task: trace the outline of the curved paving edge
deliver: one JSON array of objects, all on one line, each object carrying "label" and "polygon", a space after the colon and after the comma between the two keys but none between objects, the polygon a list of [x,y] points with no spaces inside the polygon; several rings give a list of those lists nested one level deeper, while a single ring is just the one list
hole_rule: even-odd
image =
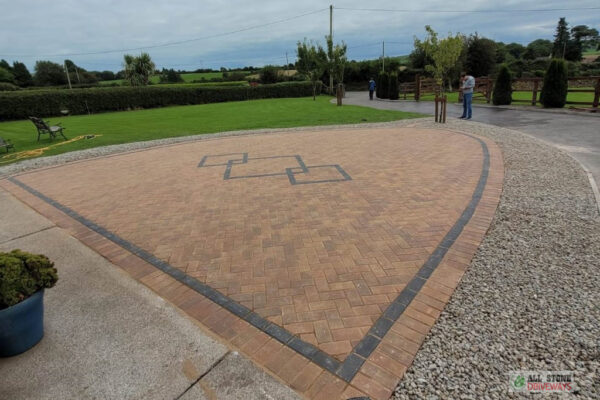
[{"label": "curved paving edge", "polygon": [[597,379],[600,369],[598,358],[598,338],[600,334],[600,311],[598,304],[600,281],[600,216],[587,178],[578,161],[565,152],[521,132],[478,123],[449,120],[448,126],[485,136],[496,141],[503,152],[506,165],[504,189],[495,219],[463,279],[395,392],[394,399],[435,398],[478,398],[501,399],[523,397],[508,392],[508,373],[512,370],[573,370],[578,398],[595,399],[600,395]]},{"label": "curved paving edge", "polygon": [[[225,311],[218,305],[197,293],[190,293],[190,289],[174,279],[161,273],[157,274],[155,268],[145,260],[127,251],[102,235],[68,216],[58,209],[55,204],[18,185],[18,181],[2,181],[2,185],[42,214],[47,216],[80,240],[143,282],[164,298],[176,305],[284,381],[293,388],[308,397],[352,397],[367,394],[373,398],[388,398],[409,365],[425,335],[433,325],[468,266],[492,219],[502,190],[503,167],[501,154],[495,143],[488,139],[478,139],[482,144],[482,148],[490,148],[489,173],[480,192],[475,195],[477,208],[471,210],[463,222],[468,221],[462,230],[456,230],[451,248],[437,254],[439,265],[435,270],[429,268],[430,278],[425,282],[421,282],[422,288],[416,293],[397,320],[388,326],[381,342],[368,353],[361,353],[367,358],[361,361],[362,369],[357,373],[339,378],[309,362],[305,359],[249,323]],[[413,125],[416,121],[403,121],[402,125]],[[152,279],[144,280],[152,272]],[[376,124],[387,126],[392,124]]]}]

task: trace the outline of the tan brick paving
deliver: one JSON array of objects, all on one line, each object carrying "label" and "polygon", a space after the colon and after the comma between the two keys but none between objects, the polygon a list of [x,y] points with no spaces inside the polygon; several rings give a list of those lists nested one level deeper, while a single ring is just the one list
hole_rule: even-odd
[{"label": "tan brick paving", "polygon": [[[479,142],[466,136],[446,131],[392,128],[257,135],[197,142],[102,158],[20,175],[19,180],[212,287],[343,361],[390,303],[414,275],[463,212],[480,177],[483,158]],[[502,186],[502,158],[496,146],[486,139],[491,155],[490,177],[477,212],[435,272],[352,381],[350,386],[260,331],[116,245],[5,180],[0,184],[163,296],[306,396],[317,398],[337,398],[344,393],[365,393],[375,398],[385,398],[402,375],[466,269],[493,216]],[[261,159],[254,162],[251,158],[300,155],[307,166],[338,164],[352,177],[351,181],[291,185],[284,169],[300,170],[294,157]],[[247,152],[249,163],[231,165],[231,176],[278,173],[282,175],[253,178],[223,180],[226,166],[196,167],[205,155],[216,155]],[[339,172],[330,168],[308,170],[308,174],[296,174],[297,181],[341,178]],[[207,158],[207,165],[242,158],[238,155]]]}]

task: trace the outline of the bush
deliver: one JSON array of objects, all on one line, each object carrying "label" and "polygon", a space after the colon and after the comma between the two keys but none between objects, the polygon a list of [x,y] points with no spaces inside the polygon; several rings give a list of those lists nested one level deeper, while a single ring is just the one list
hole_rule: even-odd
[{"label": "bush", "polygon": [[494,85],[494,89],[492,99],[494,105],[507,105],[511,104],[512,100],[512,77],[510,72],[507,66],[503,65],[500,70],[497,77]]},{"label": "bush", "polygon": [[6,82],[0,82],[0,91],[14,91],[19,90],[19,87],[13,84]]},{"label": "bush", "polygon": [[277,67],[269,65],[265,65],[262,69],[259,74],[261,83],[266,84],[276,83],[278,80],[278,71],[279,71]]},{"label": "bush", "polygon": [[389,76],[389,98],[392,100],[397,100],[399,97],[399,86],[398,77],[397,73],[390,73]]},{"label": "bush", "polygon": [[14,77],[12,73],[7,69],[0,67],[0,82],[11,83],[15,82],[14,81]]},{"label": "bush", "polygon": [[308,82],[291,82],[253,87],[208,87],[200,85],[160,85],[141,87],[101,87],[72,90],[58,90],[54,89],[34,90],[24,90],[13,92],[0,92],[0,120],[19,119],[25,119],[29,116],[47,117],[61,115],[61,109],[69,109],[72,115],[91,113],[126,110],[141,108],[152,108],[173,105],[185,105],[248,100],[267,98],[303,97],[312,95],[312,84]]},{"label": "bush", "polygon": [[378,98],[385,99],[389,98],[389,78],[388,73],[384,72],[380,72],[376,83],[377,84],[376,91],[376,95]]},{"label": "bush", "polygon": [[53,286],[58,279],[57,271],[54,267],[54,265],[45,255],[36,255],[18,250],[14,250],[9,253],[0,253],[0,310],[14,305],[24,300],[43,288],[49,288]]},{"label": "bush", "polygon": [[541,102],[545,108],[562,108],[566,103],[567,92],[568,88],[567,69],[565,61],[561,59],[553,59],[550,64],[546,72],[540,97]]},{"label": "bush", "polygon": [[178,72],[173,69],[164,69],[164,67],[159,77],[159,82],[162,83],[179,83],[184,82],[184,80]]}]

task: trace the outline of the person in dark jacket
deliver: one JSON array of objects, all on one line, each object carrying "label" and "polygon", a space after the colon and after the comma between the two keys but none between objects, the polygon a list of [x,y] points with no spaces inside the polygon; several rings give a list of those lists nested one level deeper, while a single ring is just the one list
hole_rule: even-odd
[{"label": "person in dark jacket", "polygon": [[369,94],[370,100],[373,100],[373,94],[376,88],[376,84],[373,78],[371,78],[369,82]]}]

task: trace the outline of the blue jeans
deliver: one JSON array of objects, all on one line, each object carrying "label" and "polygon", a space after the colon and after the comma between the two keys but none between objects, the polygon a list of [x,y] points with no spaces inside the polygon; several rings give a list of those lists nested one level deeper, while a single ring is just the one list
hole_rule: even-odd
[{"label": "blue jeans", "polygon": [[472,99],[473,93],[464,93],[463,96],[463,111],[462,118],[471,118],[472,116]]}]

